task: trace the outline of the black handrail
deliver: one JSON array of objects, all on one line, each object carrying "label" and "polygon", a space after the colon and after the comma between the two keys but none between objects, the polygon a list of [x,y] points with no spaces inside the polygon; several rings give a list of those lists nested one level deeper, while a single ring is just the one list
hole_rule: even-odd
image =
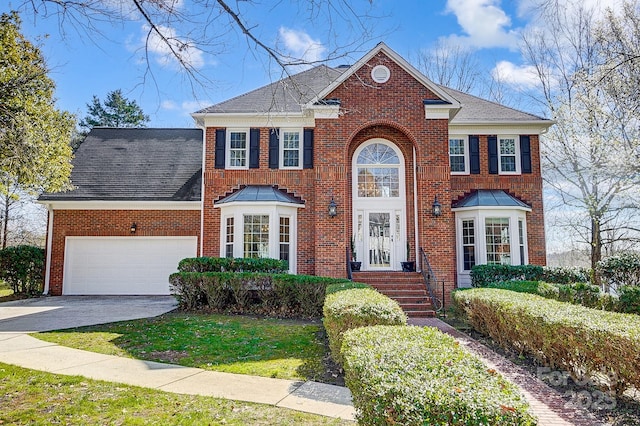
[{"label": "black handrail", "polygon": [[427,255],[422,247],[420,247],[421,267],[421,273],[425,283],[426,288],[432,303],[433,308],[439,313],[442,309],[443,304],[441,300],[436,297],[432,285],[437,283],[437,280],[429,262]]},{"label": "black handrail", "polygon": [[350,250],[348,247],[346,250],[346,264],[347,278],[350,280],[352,280],[352,274]]}]

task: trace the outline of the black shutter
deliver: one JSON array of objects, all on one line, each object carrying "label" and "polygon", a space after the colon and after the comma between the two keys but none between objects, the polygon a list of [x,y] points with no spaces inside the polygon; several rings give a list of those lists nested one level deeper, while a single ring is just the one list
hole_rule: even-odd
[{"label": "black shutter", "polygon": [[260,129],[253,128],[250,129],[249,160],[249,168],[259,168],[259,163],[260,141]]},{"label": "black shutter", "polygon": [[215,169],[225,169],[225,154],[226,148],[225,150],[226,140],[226,133],[225,129],[216,129],[215,146]]},{"label": "black shutter", "polygon": [[279,144],[278,129],[270,129],[269,146],[269,168],[274,169],[279,169]]},{"label": "black shutter", "polygon": [[488,143],[489,165],[489,174],[498,174],[498,157],[497,136],[488,136]]},{"label": "black shutter", "polygon": [[480,159],[479,136],[475,135],[471,135],[473,136],[469,136],[469,142],[470,164],[470,174],[480,174]]},{"label": "black shutter", "polygon": [[314,134],[313,129],[304,129],[304,135],[303,158],[303,168],[308,169],[313,168],[313,154]]},{"label": "black shutter", "polygon": [[531,147],[530,149],[530,136],[526,135],[520,135],[520,145],[521,167],[521,172],[527,174],[531,174],[532,172]]}]

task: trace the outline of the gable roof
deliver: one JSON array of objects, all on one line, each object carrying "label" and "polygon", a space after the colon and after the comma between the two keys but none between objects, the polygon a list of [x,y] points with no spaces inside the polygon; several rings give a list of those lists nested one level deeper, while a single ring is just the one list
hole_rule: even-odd
[{"label": "gable roof", "polygon": [[91,200],[132,201],[200,201],[203,133],[201,129],[124,128],[93,128],[75,153],[71,181],[75,189],[67,192],[55,193],[46,193],[40,196],[39,201],[86,201]]},{"label": "gable roof", "polygon": [[321,91],[315,98],[310,101],[311,104],[318,102],[332,92],[341,84],[354,74],[379,53],[382,52],[391,59],[415,79],[440,98],[445,103],[450,104],[453,109],[459,107],[458,102],[439,86],[434,83],[384,43],[380,42],[375,48],[370,51],[362,58]]},{"label": "gable roof", "polygon": [[339,105],[339,101],[325,98],[378,53],[382,52],[395,62],[417,80],[441,99],[425,102],[446,105],[456,112],[449,123],[461,125],[470,124],[539,123],[549,126],[553,121],[521,111],[434,83],[384,43],[380,43],[352,66],[332,68],[326,65],[321,65],[288,77],[222,102],[200,110],[191,115],[196,119],[209,115],[228,114],[246,115],[257,114],[300,114],[317,104],[328,104]]}]

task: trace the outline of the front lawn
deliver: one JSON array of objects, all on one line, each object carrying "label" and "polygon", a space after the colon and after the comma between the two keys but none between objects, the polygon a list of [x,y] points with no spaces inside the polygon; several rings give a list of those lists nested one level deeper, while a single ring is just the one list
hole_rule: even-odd
[{"label": "front lawn", "polygon": [[91,425],[108,424],[147,425],[151,424],[164,425],[292,425],[296,424],[313,425],[345,425],[354,423],[266,405],[219,399],[208,397],[174,394],[156,390],[92,380],[77,376],[65,376],[31,370],[0,363],[0,424],[58,424]]},{"label": "front lawn", "polygon": [[37,338],[69,347],[101,353],[168,363],[217,371],[277,378],[324,381],[325,371],[323,360],[328,356],[322,326],[314,323],[302,323],[290,320],[262,319],[238,316],[211,315],[187,313],[169,313],[158,317],[35,334]]}]

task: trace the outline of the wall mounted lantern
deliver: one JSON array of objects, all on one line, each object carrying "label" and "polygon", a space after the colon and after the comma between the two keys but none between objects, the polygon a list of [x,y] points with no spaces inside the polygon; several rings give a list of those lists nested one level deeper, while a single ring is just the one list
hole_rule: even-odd
[{"label": "wall mounted lantern", "polygon": [[135,233],[137,229],[137,225],[134,221],[134,224],[133,222],[130,228],[130,232],[132,233]]},{"label": "wall mounted lantern", "polygon": [[337,205],[335,202],[333,196],[328,207],[328,213],[330,217],[334,217],[337,216]]},{"label": "wall mounted lantern", "polygon": [[434,201],[432,205],[432,212],[435,217],[437,217],[441,216],[442,212],[442,207],[441,203],[438,202],[437,195],[436,195],[434,199]]}]

